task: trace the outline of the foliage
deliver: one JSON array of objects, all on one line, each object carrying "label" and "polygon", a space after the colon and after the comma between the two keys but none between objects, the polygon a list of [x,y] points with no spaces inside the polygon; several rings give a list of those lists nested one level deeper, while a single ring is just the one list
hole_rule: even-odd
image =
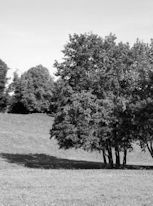
[{"label": "foliage", "polygon": [[143,151],[147,148],[153,158],[153,129],[152,131],[153,125],[153,85],[153,64],[152,57],[153,45],[152,40],[150,45],[144,43],[137,40],[137,41],[132,48],[136,66],[135,73],[135,84],[133,88],[133,93],[132,91],[133,96],[132,111],[134,115],[134,122],[136,130],[135,129],[135,134]]},{"label": "foliage", "polygon": [[[64,55],[64,61],[61,63],[55,62],[55,66],[58,70],[57,75],[59,76],[63,86],[60,92],[60,97],[58,99],[57,111],[51,133],[51,137],[55,137],[58,141],[60,147],[63,148],[75,147],[76,148],[81,147],[86,150],[91,150],[95,149],[103,152],[104,162],[107,163],[106,157],[108,157],[109,163],[113,167],[113,159],[112,150],[115,149],[116,159],[116,165],[119,166],[120,162],[119,155],[120,151],[124,151],[126,156],[127,149],[132,148],[132,139],[129,134],[131,129],[129,119],[130,111],[128,106],[131,100],[130,90],[129,86],[132,80],[130,69],[133,62],[132,59],[132,55],[128,44],[122,44],[124,43],[115,44],[116,37],[111,34],[103,39],[95,34],[82,34],[80,35],[74,34],[69,40],[63,51]],[[127,126],[126,131],[123,129]]]},{"label": "foliage", "polygon": [[53,84],[53,80],[50,75],[48,69],[40,65],[30,69],[19,77],[15,72],[14,77],[14,78],[13,82],[10,87],[13,91],[14,93],[11,100],[10,107],[10,112],[17,113],[23,113],[44,112],[49,112],[50,108],[50,103],[52,95]]},{"label": "foliage", "polygon": [[5,110],[7,102],[7,99],[5,94],[5,90],[7,79],[6,75],[7,75],[8,68],[6,64],[1,60],[0,61],[0,111],[1,111]]}]

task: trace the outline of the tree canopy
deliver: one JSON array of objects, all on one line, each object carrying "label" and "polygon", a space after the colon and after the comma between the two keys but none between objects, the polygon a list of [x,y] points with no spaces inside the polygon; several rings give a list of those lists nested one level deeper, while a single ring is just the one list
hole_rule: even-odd
[{"label": "tree canopy", "polygon": [[106,164],[108,159],[110,165],[113,166],[113,157],[112,150],[115,150],[116,160],[116,165],[120,166],[120,152],[124,151],[124,165],[126,162],[126,158],[127,150],[132,148],[132,139],[130,135],[131,128],[130,121],[130,111],[129,106],[131,98],[130,84],[132,80],[131,69],[133,63],[132,54],[129,45],[130,44],[116,43],[116,37],[111,34],[103,39],[97,35],[91,33],[91,34],[70,35],[69,41],[63,50],[64,58],[62,63],[55,62],[55,66],[57,69],[57,74],[60,78],[62,87],[59,94],[57,111],[55,116],[55,120],[51,132],[51,136],[56,138],[61,148],[80,147],[86,150],[97,150],[103,153],[104,161]]},{"label": "tree canopy", "polygon": [[13,82],[11,86],[11,87],[14,93],[11,100],[10,111],[10,112],[21,113],[45,112],[49,112],[50,108],[50,103],[52,95],[53,85],[53,80],[49,73],[48,69],[40,65],[30,69],[19,77],[15,72]]}]

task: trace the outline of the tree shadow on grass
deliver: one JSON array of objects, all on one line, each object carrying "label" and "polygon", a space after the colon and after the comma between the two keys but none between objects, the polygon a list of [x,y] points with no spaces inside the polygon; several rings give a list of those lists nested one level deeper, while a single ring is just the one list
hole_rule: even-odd
[{"label": "tree shadow on grass", "polygon": [[81,161],[77,160],[72,160],[59,158],[57,157],[44,154],[16,154],[4,153],[0,153],[0,157],[6,160],[10,163],[13,163],[24,166],[25,167],[31,168],[50,169],[99,169],[104,168],[104,164],[100,162]]},{"label": "tree shadow on grass", "polygon": [[[84,161],[78,160],[74,160],[59,158],[57,157],[44,154],[18,154],[4,153],[0,153],[0,157],[4,159],[8,162],[10,163],[14,163],[29,168],[51,169],[111,169],[108,165],[107,167],[101,162]],[[120,169],[135,169],[139,170],[142,169],[153,170],[153,166],[137,165],[127,165],[123,168],[123,167],[118,168]]]}]

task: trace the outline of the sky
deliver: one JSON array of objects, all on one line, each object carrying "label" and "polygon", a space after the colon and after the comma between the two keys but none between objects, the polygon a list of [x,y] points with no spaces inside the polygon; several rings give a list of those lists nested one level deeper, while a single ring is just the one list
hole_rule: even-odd
[{"label": "sky", "polygon": [[69,38],[69,34],[91,32],[92,32],[104,37],[110,33],[116,34],[118,41],[129,42],[132,44],[137,38],[145,42],[149,42],[151,38],[153,38],[153,0],[0,0],[0,58],[7,64],[10,69],[9,74],[10,75],[17,69],[19,73],[22,73],[30,68],[40,64],[48,68],[52,75],[57,71],[53,66],[55,60],[60,60],[63,56],[62,51]]}]

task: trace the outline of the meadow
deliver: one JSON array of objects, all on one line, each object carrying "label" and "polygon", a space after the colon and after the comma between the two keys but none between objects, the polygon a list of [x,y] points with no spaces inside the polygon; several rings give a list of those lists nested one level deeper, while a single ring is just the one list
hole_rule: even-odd
[{"label": "meadow", "polygon": [[0,114],[0,206],[51,206],[49,205],[58,206],[72,206],[70,205],[78,206],[83,205],[87,206],[102,205],[152,205],[153,199],[152,190],[153,192],[153,171],[151,167],[153,164],[153,160],[148,153],[144,153],[140,151],[139,147],[135,146],[133,151],[128,154],[128,164],[131,169],[126,169],[122,170],[116,169],[103,169],[102,156],[97,152],[91,152],[93,153],[82,151],[81,149],[77,150],[72,149],[68,150],[60,150],[55,139],[49,140],[49,131],[52,125],[53,119],[52,117],[42,114],[19,115],[11,114]]}]

